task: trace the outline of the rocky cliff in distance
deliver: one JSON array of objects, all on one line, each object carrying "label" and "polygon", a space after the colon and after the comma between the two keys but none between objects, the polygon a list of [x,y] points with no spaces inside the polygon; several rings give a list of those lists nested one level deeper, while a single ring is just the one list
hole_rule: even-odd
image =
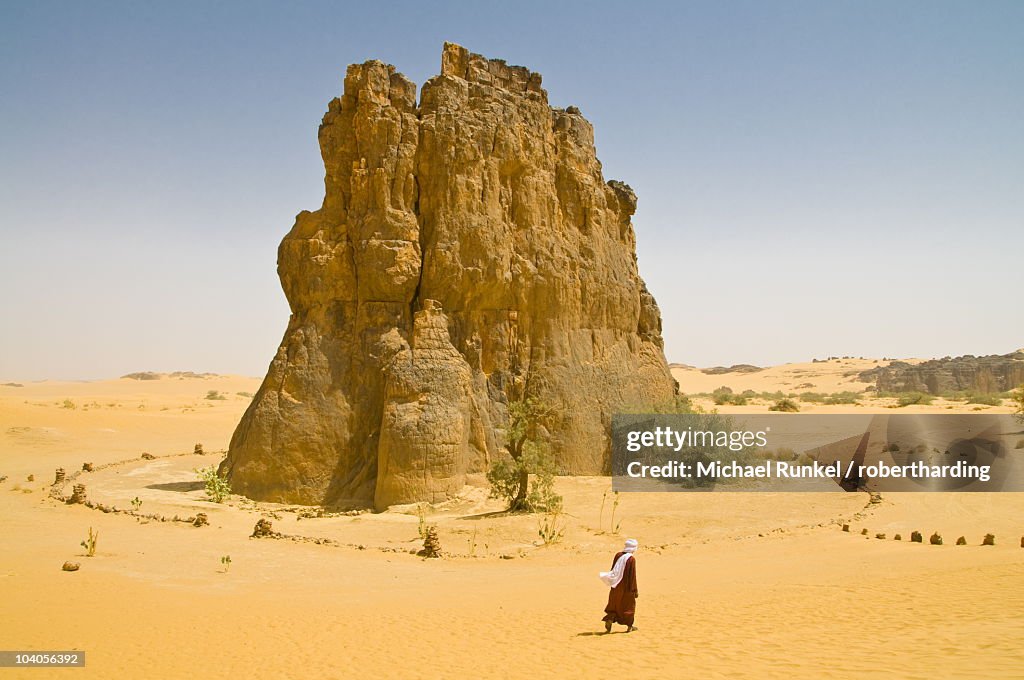
[{"label": "rocky cliff in distance", "polygon": [[539,74],[445,44],[440,74],[424,84],[418,104],[415,85],[390,66],[374,60],[348,68],[342,97],[331,102],[318,134],[326,171],[324,204],[317,212],[301,212],[279,248],[278,270],[292,313],[284,338],[260,389],[238,425],[222,468],[237,492],[259,500],[355,507],[444,500],[502,455],[508,402],[529,395],[556,409],[546,431],[564,474],[597,474],[609,469],[609,417],[619,406],[639,407],[671,401],[678,390],[664,359],[660,312],[638,273],[632,223],[637,198],[627,184],[605,181],[594,150],[593,129],[576,108],[551,108]]},{"label": "rocky cliff in distance", "polygon": [[929,360],[916,365],[898,361],[860,373],[859,380],[866,382],[874,382],[880,392],[923,392],[937,395],[952,392],[972,392],[984,394],[993,394],[1012,390],[1024,384],[1024,349],[1007,355],[993,355],[977,357],[972,355],[958,357]]}]

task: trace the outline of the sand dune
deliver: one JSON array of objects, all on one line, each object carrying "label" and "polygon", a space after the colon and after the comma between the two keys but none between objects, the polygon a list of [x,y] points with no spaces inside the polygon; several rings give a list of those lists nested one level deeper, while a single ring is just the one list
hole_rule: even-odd
[{"label": "sand dune", "polygon": [[[4,677],[165,678],[519,677],[585,677],[624,672],[634,677],[985,677],[1019,677],[1024,663],[1024,548],[1024,497],[1020,494],[889,494],[873,505],[865,494],[621,494],[613,523],[607,478],[560,478],[557,489],[565,496],[564,540],[546,547],[538,540],[538,516],[504,516],[482,490],[467,489],[462,498],[428,510],[448,557],[439,561],[418,559],[418,519],[411,507],[382,513],[309,518],[292,508],[234,498],[219,506],[206,500],[191,470],[218,462],[257,379],[221,377],[34,384],[0,389],[0,527],[6,548],[0,555],[0,635],[5,649],[86,649],[84,670],[3,670]],[[597,577],[627,534],[640,539],[638,633],[598,635],[606,590]],[[78,476],[92,500],[126,509],[137,496],[142,514],[187,517],[205,511],[211,524],[202,528],[59,504],[47,495],[57,466],[77,471],[86,460],[104,468]],[[249,539],[254,523],[262,516],[296,540]],[[841,370],[800,376],[821,391],[842,383]],[[733,389],[789,389],[756,374],[746,374]],[[911,530],[943,533],[944,546],[909,543]],[[90,527],[100,531],[96,557],[85,557],[79,544]],[[61,572],[65,559],[81,562],[80,572]],[[732,376],[705,376],[713,390]],[[996,546],[979,546],[988,531],[998,536]],[[799,376],[781,367],[777,375],[790,382]],[[207,455],[189,453],[201,441]],[[211,389],[228,398],[205,399]],[[952,545],[963,534],[970,545]]]}]

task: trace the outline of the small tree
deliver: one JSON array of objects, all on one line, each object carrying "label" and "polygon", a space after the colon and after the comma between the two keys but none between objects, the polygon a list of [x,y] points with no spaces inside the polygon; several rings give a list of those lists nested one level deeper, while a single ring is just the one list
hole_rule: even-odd
[{"label": "small tree", "polygon": [[548,445],[525,441],[518,459],[505,459],[496,462],[487,473],[487,478],[491,486],[491,497],[503,499],[508,502],[508,510],[512,512],[555,512],[561,508],[562,497],[554,492],[554,480],[557,470]]},{"label": "small tree", "polygon": [[509,510],[514,512],[543,510],[552,511],[561,506],[561,497],[554,493],[553,488],[556,471],[555,462],[548,445],[538,439],[542,421],[551,414],[551,409],[531,396],[524,399],[510,402],[508,406],[509,418],[505,446],[510,459],[496,462],[487,473],[492,497],[506,499],[509,503]]}]

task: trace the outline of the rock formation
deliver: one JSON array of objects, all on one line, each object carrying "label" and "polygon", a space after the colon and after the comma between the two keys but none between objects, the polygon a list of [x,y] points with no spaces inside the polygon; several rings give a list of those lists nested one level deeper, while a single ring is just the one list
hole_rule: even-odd
[{"label": "rock formation", "polygon": [[859,379],[864,382],[875,382],[878,390],[885,392],[924,392],[937,395],[945,393],[963,391],[990,394],[1012,390],[1024,383],[1024,350],[1004,355],[992,355],[979,357],[968,355],[952,358],[934,359],[915,365],[900,361],[894,361],[887,365],[860,372]]},{"label": "rock formation", "polygon": [[415,84],[379,60],[348,67],[342,98],[331,101],[318,133],[326,171],[324,204],[317,212],[301,212],[279,248],[278,271],[292,312],[284,338],[260,389],[236,429],[222,469],[235,491],[260,500],[356,507],[444,500],[502,456],[508,402],[530,395],[556,411],[544,429],[563,474],[595,474],[609,469],[609,415],[622,406],[641,407],[670,402],[678,390],[664,359],[660,311],[638,274],[632,223],[637,198],[627,184],[603,180],[591,126],[575,107],[551,108],[539,74],[445,44],[440,74],[424,84],[417,104]]}]

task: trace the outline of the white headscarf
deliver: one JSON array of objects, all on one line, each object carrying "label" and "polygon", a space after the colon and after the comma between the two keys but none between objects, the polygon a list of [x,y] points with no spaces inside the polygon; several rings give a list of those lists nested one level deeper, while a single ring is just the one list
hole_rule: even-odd
[{"label": "white headscarf", "polygon": [[605,584],[612,588],[616,587],[622,580],[627,561],[632,558],[638,546],[638,542],[634,539],[627,539],[623,548],[623,553],[616,561],[611,571],[600,572],[599,577]]}]

